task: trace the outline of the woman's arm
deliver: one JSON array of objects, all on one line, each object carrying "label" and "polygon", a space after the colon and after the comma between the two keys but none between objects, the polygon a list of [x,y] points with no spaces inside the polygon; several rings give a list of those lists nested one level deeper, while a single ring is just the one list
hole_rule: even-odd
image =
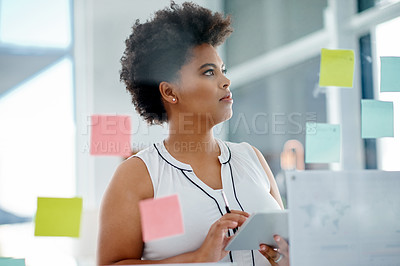
[{"label": "woman's arm", "polygon": [[[259,252],[266,257],[269,262],[270,262],[271,266],[280,266],[278,265],[288,266],[290,265],[289,256],[289,246],[287,242],[281,237],[276,234],[274,238],[278,246],[278,250],[275,249],[265,244],[261,244]],[[267,175],[270,182],[271,189],[270,191],[271,195],[275,198],[282,209],[284,209],[282,200],[274,177],[272,172],[269,167],[263,155],[257,148],[253,147],[254,151],[256,152],[257,156]]]},{"label": "woman's arm", "polygon": [[110,183],[103,198],[100,214],[100,222],[97,257],[98,265],[118,265],[141,264],[176,263],[189,262],[213,262],[218,261],[228,254],[224,249],[229,239],[226,235],[228,228],[231,229],[241,225],[249,215],[243,212],[237,211],[225,215],[214,223],[211,227],[206,238],[201,247],[197,250],[172,257],[162,260],[155,261],[141,260],[144,244],[142,240],[142,235],[139,208],[139,201],[145,199],[154,197],[153,186],[145,164],[141,159],[134,157],[124,162],[119,166]]},{"label": "woman's arm", "polygon": [[272,172],[269,167],[269,166],[261,152],[256,148],[252,146],[257,155],[258,158],[267,175],[270,182],[270,192],[273,197],[274,197],[282,209],[284,209],[283,203],[274,177]]},{"label": "woman's arm", "polygon": [[138,204],[140,200],[153,197],[153,190],[151,181],[145,165],[141,159],[135,157],[125,161],[118,167],[103,197],[100,213],[100,223],[98,239],[97,261],[99,265],[114,265],[123,264],[127,259],[131,263],[137,263],[136,260],[140,260],[142,255],[143,245]]}]

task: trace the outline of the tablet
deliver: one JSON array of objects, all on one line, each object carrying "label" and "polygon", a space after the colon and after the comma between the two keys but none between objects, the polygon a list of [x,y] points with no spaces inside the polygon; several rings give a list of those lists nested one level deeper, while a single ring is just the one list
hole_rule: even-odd
[{"label": "tablet", "polygon": [[288,210],[277,210],[275,211],[255,213],[250,216],[242,225],[230,241],[225,249],[228,250],[259,250],[259,245],[262,243],[275,247],[278,247],[273,237],[273,236],[277,234],[284,238],[284,239],[288,241]]}]

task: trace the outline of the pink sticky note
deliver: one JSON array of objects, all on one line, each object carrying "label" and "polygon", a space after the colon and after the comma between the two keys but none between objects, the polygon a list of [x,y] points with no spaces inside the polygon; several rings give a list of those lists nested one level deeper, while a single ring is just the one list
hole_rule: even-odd
[{"label": "pink sticky note", "polygon": [[173,195],[155,199],[149,199],[141,201],[139,205],[141,216],[141,222],[142,226],[143,238],[144,242],[148,242],[157,239],[176,235],[183,234],[184,230],[183,226],[183,222],[179,200],[178,195]]},{"label": "pink sticky note", "polygon": [[90,155],[111,155],[127,157],[131,155],[131,147],[130,143],[131,139],[131,125],[130,116],[112,115],[93,115],[91,118],[91,136]]}]

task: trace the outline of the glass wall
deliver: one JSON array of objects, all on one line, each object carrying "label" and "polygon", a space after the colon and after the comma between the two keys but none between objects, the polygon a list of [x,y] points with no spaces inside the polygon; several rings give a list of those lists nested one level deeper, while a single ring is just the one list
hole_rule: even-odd
[{"label": "glass wall", "polygon": [[[375,93],[375,98],[378,100],[393,102],[394,108],[394,138],[383,138],[378,140],[378,165],[380,169],[393,171],[400,170],[400,166],[398,162],[400,157],[400,100],[398,92],[380,92],[380,71],[376,71],[377,79]],[[380,70],[380,57],[387,56],[400,57],[400,34],[392,34],[400,29],[400,13],[398,18],[377,25],[375,35],[375,57],[376,69]]]},{"label": "glass wall", "polygon": [[[379,93],[379,56],[399,56],[399,41],[396,34],[400,25],[393,19],[400,16],[400,1],[396,0],[310,1],[255,1],[250,4],[239,1],[226,1],[225,3],[227,13],[232,13],[235,30],[226,45],[227,60],[232,82],[231,86],[235,101],[233,106],[234,114],[229,123],[229,139],[233,141],[246,141],[260,149],[266,158],[274,174],[278,177],[282,171],[282,156],[285,143],[290,140],[297,140],[304,148],[305,144],[304,126],[307,121],[342,125],[341,164],[305,164],[305,169],[334,169],[338,170],[373,169],[398,170],[394,158],[399,158],[398,133],[398,106],[396,93]],[[339,49],[352,49],[355,53],[355,65],[354,84],[353,88],[319,87],[320,48]],[[394,102],[394,138],[368,139],[361,139],[361,122],[360,103],[361,99],[378,99]]]},{"label": "glass wall", "polygon": [[36,1],[22,0],[1,0],[0,5],[0,114],[0,122],[2,126],[0,132],[0,257],[26,258],[26,265],[54,265],[56,260],[58,265],[76,265],[72,252],[73,239],[44,237],[34,237],[34,218],[36,211],[37,197],[72,197],[76,196],[74,96],[74,85],[72,51],[72,2],[68,0],[40,0]]},{"label": "glass wall", "polygon": [[[304,145],[306,122],[327,122],[325,91],[318,86],[319,60],[319,55],[316,54],[307,58],[298,60],[293,63],[285,63],[288,67],[278,67],[283,62],[277,61],[269,61],[269,66],[272,70],[237,87],[232,81],[232,88],[235,102],[233,106],[234,114],[229,123],[229,139],[235,142],[246,141],[259,149],[265,156],[273,172],[277,174],[281,171],[280,158],[284,144],[289,140],[297,140]],[[327,6],[327,1],[314,0],[298,1],[254,1],[250,4],[242,1],[229,1],[225,1],[226,12],[232,14],[234,31],[226,44],[227,68],[239,67],[267,55],[274,56],[274,52],[280,49],[321,31],[324,27],[324,11]],[[328,168],[326,164],[310,165],[306,168]],[[290,60],[290,54],[286,59]]]},{"label": "glass wall", "polygon": [[233,21],[234,32],[226,43],[227,60],[226,64],[231,67],[251,59],[317,31],[323,29],[323,11],[327,5],[327,0],[306,0],[298,1],[294,0],[286,1],[279,1],[275,0],[271,1],[259,0],[255,0],[250,2],[238,0],[225,0],[225,12],[232,15]]},{"label": "glass wall", "polygon": [[50,48],[68,48],[71,43],[71,2],[67,0],[59,0],[55,1],[45,0],[37,0],[33,1],[25,0],[1,0],[0,29],[0,40],[2,44],[8,44],[29,47],[36,46]]},{"label": "glass wall", "polygon": [[[229,137],[231,141],[236,142],[246,141],[256,147],[261,151],[263,151],[271,168],[274,173],[280,172],[280,157],[284,143],[288,140],[293,139],[305,143],[305,128],[304,126],[306,122],[313,122],[326,123],[326,113],[325,94],[319,90],[318,83],[319,57],[315,57],[300,64],[291,67],[279,72],[236,89],[234,92],[233,118],[229,121]],[[328,167],[325,165],[309,165],[308,168],[324,167]]]}]

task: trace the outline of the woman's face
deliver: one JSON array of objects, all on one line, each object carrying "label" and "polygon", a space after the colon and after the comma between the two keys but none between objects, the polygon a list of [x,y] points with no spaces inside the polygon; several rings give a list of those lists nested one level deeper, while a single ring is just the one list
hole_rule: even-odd
[{"label": "woman's face", "polygon": [[232,95],[229,89],[230,81],[225,75],[226,71],[225,66],[214,47],[208,44],[203,44],[193,48],[191,56],[188,63],[183,66],[180,71],[180,80],[176,83],[178,88],[177,93],[178,102],[175,106],[180,115],[188,116],[187,119],[191,121],[190,116],[193,116],[193,120],[199,119],[204,122],[211,123],[210,125],[215,125],[231,118],[232,114]]}]

